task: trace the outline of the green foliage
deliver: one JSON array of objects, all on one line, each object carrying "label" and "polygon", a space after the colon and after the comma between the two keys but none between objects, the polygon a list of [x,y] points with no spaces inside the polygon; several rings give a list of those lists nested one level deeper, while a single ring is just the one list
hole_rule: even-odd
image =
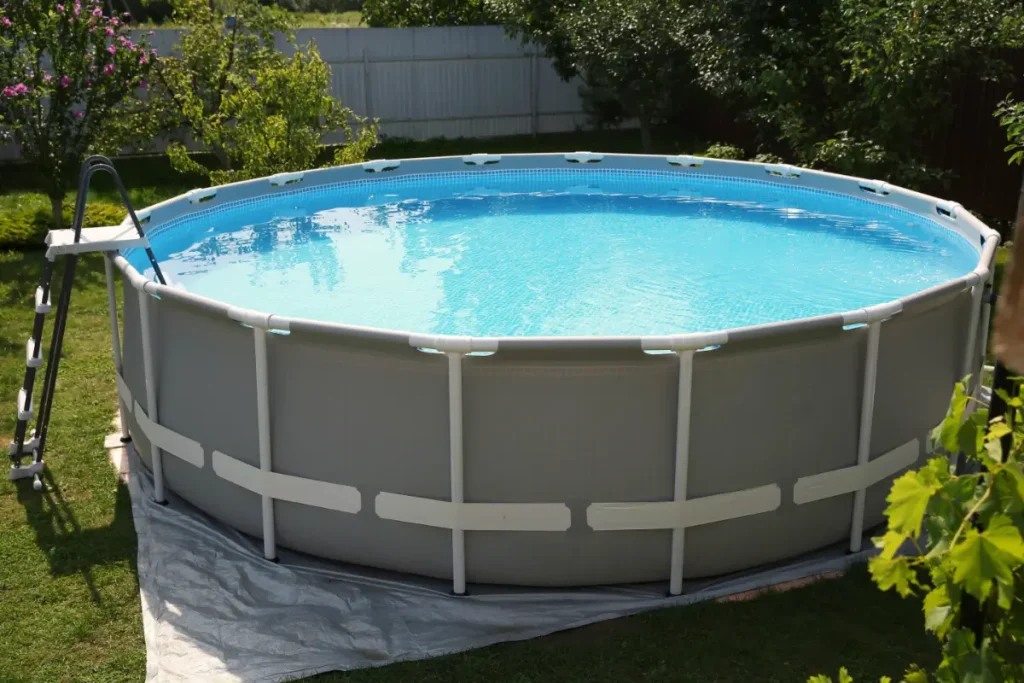
[{"label": "green foliage", "polygon": [[147,106],[136,97],[139,90],[145,88],[155,54],[144,42],[132,40],[122,18],[105,16],[101,0],[67,0],[65,5],[39,0],[11,0],[0,6],[0,142],[11,141],[20,146],[22,158],[30,161],[51,201],[53,222],[60,223],[60,201],[76,174],[85,155],[90,151],[117,152],[126,144],[147,139],[153,132],[154,121]]},{"label": "green foliage", "polygon": [[[906,596],[923,593],[924,627],[942,641],[943,660],[934,672],[910,671],[903,679],[911,683],[998,682],[1024,680],[1024,464],[1024,406],[1018,377],[1012,394],[998,391],[1007,404],[1007,415],[990,419],[989,409],[970,397],[967,380],[956,386],[946,418],[932,435],[937,447],[968,459],[963,475],[952,472],[947,457],[931,458],[921,470],[907,472],[896,480],[887,499],[888,531],[875,541],[881,552],[869,562],[869,570],[879,587]],[[970,600],[981,609],[982,627],[977,635],[965,625],[966,602]]]},{"label": "green foliage", "polygon": [[1006,129],[1008,144],[1003,151],[1011,153],[1008,163],[1020,165],[1024,159],[1024,102],[1015,101],[1008,96],[997,108],[995,114],[999,119],[1000,125]]},{"label": "green foliage", "polygon": [[[21,203],[17,208],[0,211],[0,250],[10,248],[41,247],[46,234],[51,227],[51,206],[39,195]],[[119,202],[99,201],[92,200],[87,204],[84,220],[84,227],[95,227],[120,224],[127,212]],[[72,200],[64,200],[62,204],[62,216],[65,224],[70,223],[73,215],[74,205]]]},{"label": "green foliage", "polygon": [[[207,165],[187,154],[183,142],[174,142],[167,149],[175,170],[207,176],[214,185],[282,172],[314,167],[323,137],[336,130],[346,141],[336,154],[337,163],[359,161],[376,142],[376,125],[357,117],[330,95],[330,71],[313,43],[297,48],[282,9],[259,4],[256,0],[229,0],[212,6],[205,0],[175,0],[174,20],[188,27],[178,47],[179,56],[160,59],[158,91],[169,106],[163,113],[169,127],[182,127],[213,153],[214,164]],[[295,49],[294,56],[288,58],[275,47],[275,37],[281,37]]]},{"label": "green foliage", "polygon": [[746,154],[741,148],[721,143],[717,143],[709,146],[700,156],[709,158],[731,160],[742,160],[746,158]]},{"label": "green foliage", "polygon": [[497,23],[495,16],[489,9],[487,0],[366,0],[362,8],[363,21],[370,27],[408,27],[480,25]]}]

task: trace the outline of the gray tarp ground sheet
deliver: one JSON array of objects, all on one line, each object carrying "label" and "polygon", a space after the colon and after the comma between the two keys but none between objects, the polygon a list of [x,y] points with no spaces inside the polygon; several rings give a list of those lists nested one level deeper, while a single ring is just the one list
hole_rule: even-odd
[{"label": "gray tarp ground sheet", "polygon": [[526,639],[648,610],[697,602],[845,567],[868,556],[871,551],[847,556],[840,547],[780,566],[716,580],[688,582],[685,596],[666,598],[666,584],[584,589],[530,589],[470,585],[470,596],[452,597],[449,583],[332,564],[282,550],[279,565],[262,559],[262,542],[220,525],[172,494],[166,507],[152,502],[150,475],[129,447],[132,510],[138,537],[138,568],[147,656],[147,681],[163,683],[291,680],[330,670],[346,670],[442,655],[501,642]]}]

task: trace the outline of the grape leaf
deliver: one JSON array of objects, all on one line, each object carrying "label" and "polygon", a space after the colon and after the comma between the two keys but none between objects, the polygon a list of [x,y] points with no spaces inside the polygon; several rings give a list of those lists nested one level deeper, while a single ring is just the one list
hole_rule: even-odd
[{"label": "grape leaf", "polygon": [[950,557],[954,565],[954,580],[963,585],[965,590],[983,601],[990,592],[993,580],[1003,583],[1011,583],[1013,579],[1013,566],[1024,562],[1024,541],[1019,532],[1009,519],[1003,515],[994,515],[988,528],[982,531],[971,528],[966,531],[962,541],[951,550]]},{"label": "grape leaf", "polygon": [[895,589],[903,598],[911,595],[915,586],[919,586],[919,581],[908,557],[885,558],[879,555],[869,560],[869,572],[881,590]]},{"label": "grape leaf", "polygon": [[909,471],[896,479],[887,498],[889,505],[886,510],[891,530],[916,537],[922,525],[922,521],[931,498],[939,488],[927,475],[927,468],[919,472]]},{"label": "grape leaf", "polygon": [[945,585],[939,585],[925,596],[923,607],[925,615],[925,625],[927,630],[935,632],[938,637],[942,638],[948,630],[952,621],[952,608],[950,599]]}]

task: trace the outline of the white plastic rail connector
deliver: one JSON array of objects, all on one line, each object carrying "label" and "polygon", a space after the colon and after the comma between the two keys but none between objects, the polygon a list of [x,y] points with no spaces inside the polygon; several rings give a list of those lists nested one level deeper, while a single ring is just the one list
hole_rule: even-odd
[{"label": "white plastic rail connector", "polygon": [[275,315],[254,310],[237,307],[230,307],[227,313],[229,318],[250,326],[264,329],[289,330],[288,320]]},{"label": "white plastic rail connector", "polygon": [[715,332],[697,333],[678,335],[671,335],[649,336],[641,338],[641,348],[645,351],[676,351],[697,350],[712,346],[719,346],[728,343],[728,333],[724,330]]},{"label": "white plastic rail connector", "polygon": [[35,293],[35,312],[39,314],[45,314],[50,312],[51,308],[50,293],[48,293],[44,299],[44,291],[41,286],[36,288]]},{"label": "white plastic rail connector", "polygon": [[568,162],[575,163],[597,163],[604,159],[604,154],[584,151],[578,151],[580,152],[568,153],[563,156]]},{"label": "white plastic rail connector", "polygon": [[377,173],[395,169],[401,166],[401,161],[395,160],[380,159],[364,162],[361,167],[366,171]]},{"label": "white plastic rail connector", "polygon": [[501,155],[495,155],[483,153],[477,153],[468,155],[462,157],[463,162],[468,165],[492,165],[500,162],[502,158]]},{"label": "white plastic rail connector", "polygon": [[297,171],[299,172],[281,173],[273,175],[268,178],[270,185],[275,186],[281,186],[300,182],[304,177],[304,171]]},{"label": "white plastic rail connector", "polygon": [[489,338],[478,338],[462,336],[411,334],[409,338],[409,345],[415,348],[435,350],[447,353],[456,353],[465,354],[473,352],[496,352],[498,348],[498,340]]},{"label": "white plastic rail connector", "polygon": [[186,193],[185,196],[191,204],[198,204],[212,199],[216,196],[217,192],[216,188],[197,188]]},{"label": "white plastic rail connector", "polygon": [[26,345],[26,366],[30,368],[38,368],[42,366],[42,344],[39,345],[38,353],[33,354],[33,347],[36,345],[33,339],[29,338]]},{"label": "white plastic rail connector", "polygon": [[858,184],[861,190],[873,193],[880,196],[885,196],[891,194],[891,185],[887,182],[879,180],[873,180],[861,179]]},{"label": "white plastic rail connector", "polygon": [[878,322],[891,318],[903,310],[902,301],[894,301],[875,305],[847,312],[842,314],[844,325],[849,325]]},{"label": "white plastic rail connector", "polygon": [[960,203],[948,201],[936,201],[936,212],[943,217],[953,220],[957,219],[962,208]]},{"label": "white plastic rail connector", "polygon": [[765,164],[763,167],[766,172],[767,173],[774,176],[779,176],[787,178],[794,178],[802,176],[802,169],[788,164]]},{"label": "white plastic rail connector", "polygon": [[675,156],[666,156],[665,159],[671,165],[692,168],[702,167],[705,159],[688,155],[677,155]]}]

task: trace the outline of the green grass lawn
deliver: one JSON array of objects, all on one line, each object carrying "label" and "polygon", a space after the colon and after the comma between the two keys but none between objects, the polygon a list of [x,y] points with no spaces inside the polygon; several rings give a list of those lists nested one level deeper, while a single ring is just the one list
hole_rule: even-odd
[{"label": "green grass lawn", "polygon": [[[144,679],[145,660],[135,563],[136,544],[127,490],[118,483],[102,445],[114,412],[115,398],[102,261],[93,255],[80,261],[47,454],[50,478],[47,492],[34,493],[29,482],[0,481],[0,643],[0,682],[137,681]],[[937,643],[923,633],[919,603],[878,592],[861,568],[842,578],[742,603],[708,604],[660,611],[522,643],[503,645],[433,660],[310,679],[318,682],[529,681],[803,681],[814,672],[834,672],[845,663],[862,682],[900,673],[911,663],[932,664],[937,654]],[[0,251],[0,407],[0,445],[6,447],[14,427],[14,399],[24,371],[24,346],[32,321],[31,301],[42,260],[41,251]],[[385,141],[371,156],[389,158],[469,153],[585,149],[638,152],[638,134],[628,133],[581,133],[485,140]],[[137,205],[150,204],[200,184],[174,175],[162,158],[117,161]],[[49,204],[25,183],[16,167],[0,167],[0,218]],[[668,153],[703,150],[698,141],[658,137],[658,150]],[[98,201],[113,199],[112,187],[99,184],[93,194]]]}]

